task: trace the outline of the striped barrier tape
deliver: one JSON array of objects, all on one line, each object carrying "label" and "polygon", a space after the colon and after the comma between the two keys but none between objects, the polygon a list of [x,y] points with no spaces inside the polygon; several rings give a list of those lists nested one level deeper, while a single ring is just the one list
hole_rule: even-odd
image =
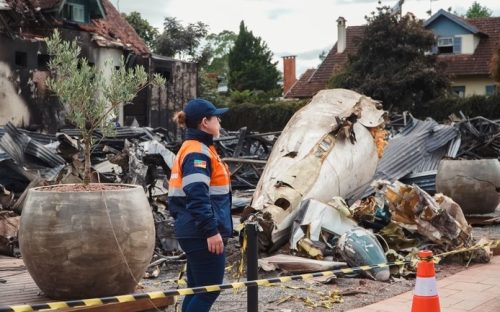
[{"label": "striped barrier tape", "polygon": [[230,289],[238,289],[250,286],[265,286],[292,281],[305,280],[317,277],[326,277],[341,273],[348,274],[366,271],[376,268],[384,268],[395,265],[404,265],[410,261],[396,261],[389,263],[383,263],[374,265],[351,268],[346,268],[328,271],[298,275],[257,280],[199,287],[142,293],[118,296],[80,300],[53,302],[41,304],[22,305],[8,306],[0,307],[0,312],[24,312],[37,311],[45,309],[55,309],[76,307],[101,305],[111,303],[120,303],[148,299],[158,299],[173,296],[181,296],[220,291]]},{"label": "striped barrier tape", "polygon": [[499,239],[489,242],[490,243],[477,244],[471,247],[466,247],[439,254],[433,256],[434,259],[438,261],[447,256],[460,253],[471,251],[479,249],[486,247],[495,247],[500,246],[500,239]]},{"label": "striped barrier tape", "polygon": [[[0,312],[28,312],[49,309],[56,309],[77,307],[102,305],[112,303],[121,303],[147,299],[157,299],[174,296],[183,296],[209,292],[215,292],[230,289],[238,289],[250,286],[268,286],[291,281],[306,280],[317,277],[328,277],[340,273],[349,274],[367,271],[377,268],[384,268],[392,266],[410,264],[411,260],[397,261],[372,265],[368,265],[351,268],[346,268],[320,272],[305,274],[273,278],[231,283],[218,285],[213,285],[191,288],[178,289],[145,293],[139,293],[126,295],[98,298],[79,300],[53,302],[41,304],[21,305],[6,306],[0,307]],[[500,245],[500,239],[489,243],[476,245],[468,248],[464,248],[457,250],[436,255],[436,257],[440,257],[461,252],[471,251],[479,248],[496,246]]]}]

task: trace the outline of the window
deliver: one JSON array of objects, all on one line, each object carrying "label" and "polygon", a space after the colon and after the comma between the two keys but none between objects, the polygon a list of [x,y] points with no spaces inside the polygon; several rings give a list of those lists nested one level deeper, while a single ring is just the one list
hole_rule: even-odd
[{"label": "window", "polygon": [[437,41],[437,45],[438,51],[436,51],[440,54],[453,53],[453,37],[439,37]]},{"label": "window", "polygon": [[38,68],[40,69],[47,70],[48,68],[48,64],[50,60],[50,56],[47,54],[38,54]]},{"label": "window", "polygon": [[63,14],[64,18],[68,19],[69,20],[81,23],[83,23],[87,22],[85,18],[85,6],[81,4],[71,3],[67,3],[64,8]]},{"label": "window", "polygon": [[453,44],[453,38],[451,37],[441,37],[443,38],[438,38],[438,46],[452,46]]},{"label": "window", "polygon": [[453,53],[456,54],[461,54],[462,42],[462,37],[455,37],[453,41]]},{"label": "window", "polygon": [[454,94],[455,94],[460,97],[465,97],[465,86],[453,86],[452,89]]},{"label": "window", "polygon": [[494,94],[496,94],[496,85],[488,85],[485,87],[486,91],[485,89],[486,96],[496,95]]},{"label": "window", "polygon": [[155,72],[156,73],[160,74],[160,76],[164,78],[167,82],[170,81],[171,77],[171,73],[168,69],[160,67],[156,69]]},{"label": "window", "polygon": [[27,67],[27,53],[25,52],[16,51],[15,54],[15,64],[20,67]]}]

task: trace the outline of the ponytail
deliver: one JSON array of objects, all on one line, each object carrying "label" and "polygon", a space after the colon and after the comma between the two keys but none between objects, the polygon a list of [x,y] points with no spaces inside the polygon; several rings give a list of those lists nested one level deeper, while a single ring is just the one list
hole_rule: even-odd
[{"label": "ponytail", "polygon": [[174,122],[180,127],[182,128],[186,127],[186,115],[184,111],[180,111],[176,113],[175,114],[173,118]]}]

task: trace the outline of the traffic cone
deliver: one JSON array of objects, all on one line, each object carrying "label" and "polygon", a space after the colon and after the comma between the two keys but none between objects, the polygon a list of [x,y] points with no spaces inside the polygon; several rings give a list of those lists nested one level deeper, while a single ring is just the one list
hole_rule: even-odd
[{"label": "traffic cone", "polygon": [[420,259],[417,265],[417,274],[412,306],[412,312],[440,312],[440,308],[439,297],[437,291],[434,264],[432,260],[433,252],[428,250],[421,250],[418,255]]}]

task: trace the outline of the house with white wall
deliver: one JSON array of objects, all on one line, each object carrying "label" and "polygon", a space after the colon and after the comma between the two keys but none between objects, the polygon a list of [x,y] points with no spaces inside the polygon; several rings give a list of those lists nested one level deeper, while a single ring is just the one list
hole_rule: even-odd
[{"label": "house with white wall", "polygon": [[[495,51],[500,46],[500,17],[495,17],[471,19],[465,19],[452,14],[444,10],[440,10],[424,22],[424,26],[436,35],[436,43],[429,53],[435,54],[438,61],[446,64],[446,72],[449,76],[452,83],[452,91],[460,96],[483,95],[491,95],[497,93],[498,89],[490,74],[490,64]],[[326,88],[329,78],[342,69],[348,61],[348,56],[357,53],[357,45],[364,35],[365,25],[359,26],[346,26],[346,19],[339,17],[337,21],[337,34],[338,40],[321,64],[317,68],[308,70],[297,80],[295,74],[295,66],[296,60],[295,56],[284,56],[284,98],[312,98],[318,91]]]},{"label": "house with white wall", "polygon": [[460,96],[483,95],[491,95],[497,93],[497,88],[496,84],[491,77],[490,66],[492,58],[496,49],[500,43],[500,17],[495,17],[471,19],[464,19],[441,9],[427,20],[424,23],[424,27],[432,31],[436,37],[436,45],[432,48],[432,53],[437,55],[438,61],[446,63],[446,71],[449,76],[452,83],[452,90]]}]

